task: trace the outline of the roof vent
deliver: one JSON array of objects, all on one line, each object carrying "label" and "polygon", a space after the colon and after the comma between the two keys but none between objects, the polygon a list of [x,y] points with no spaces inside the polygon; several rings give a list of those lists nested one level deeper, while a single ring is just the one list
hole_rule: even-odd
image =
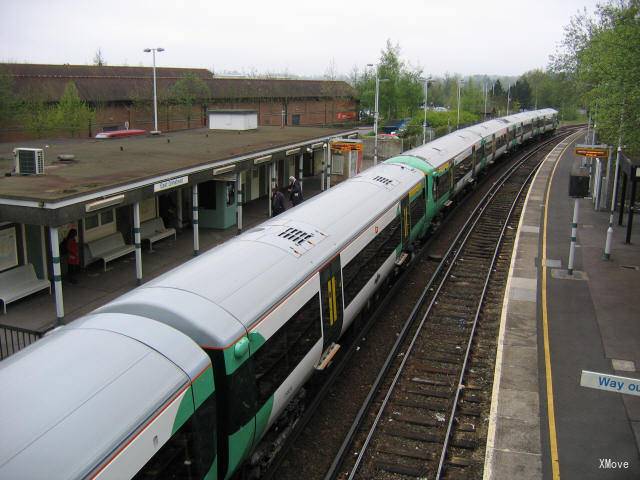
[{"label": "roof vent", "polygon": [[310,250],[327,237],[326,234],[311,225],[300,222],[294,222],[290,221],[282,225],[270,225],[261,230],[253,229],[245,234],[240,238],[244,240],[260,242],[277,247],[299,258],[306,252]]},{"label": "roof vent", "polygon": [[372,179],[385,185],[389,185],[393,182],[392,180],[382,176],[377,176]]},{"label": "roof vent", "polygon": [[15,161],[15,172],[21,175],[40,175],[44,174],[44,152],[42,149],[34,148],[17,148],[13,150]]},{"label": "roof vent", "polygon": [[289,227],[284,231],[278,234],[279,237],[289,240],[297,245],[301,245],[301,244],[314,236],[314,235],[292,227]]}]

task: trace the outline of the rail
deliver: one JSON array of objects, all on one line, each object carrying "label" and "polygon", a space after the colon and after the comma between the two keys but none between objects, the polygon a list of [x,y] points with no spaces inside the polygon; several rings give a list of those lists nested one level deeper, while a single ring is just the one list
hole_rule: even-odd
[{"label": "rail", "polygon": [[27,329],[19,327],[0,324],[0,361],[5,359],[15,353],[35,342],[43,336],[44,332]]}]

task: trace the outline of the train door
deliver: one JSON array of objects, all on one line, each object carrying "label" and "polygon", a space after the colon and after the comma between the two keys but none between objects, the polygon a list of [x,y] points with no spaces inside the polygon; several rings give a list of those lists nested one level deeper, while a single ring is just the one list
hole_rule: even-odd
[{"label": "train door", "polygon": [[401,221],[402,233],[401,237],[402,247],[404,250],[408,246],[411,229],[410,202],[409,194],[401,200]]},{"label": "train door", "polygon": [[472,147],[472,179],[474,179],[475,181],[476,175],[476,166],[477,162],[476,153],[476,147],[474,144]]},{"label": "train door", "polygon": [[343,317],[342,280],[340,255],[337,256],[324,266],[320,273],[322,312],[323,340],[323,351],[325,351],[334,343],[338,340],[342,329]]}]

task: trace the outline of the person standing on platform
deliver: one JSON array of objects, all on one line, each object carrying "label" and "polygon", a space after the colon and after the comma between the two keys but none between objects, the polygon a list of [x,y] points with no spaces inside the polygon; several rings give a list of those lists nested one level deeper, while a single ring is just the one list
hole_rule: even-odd
[{"label": "person standing on platform", "polygon": [[300,183],[294,176],[289,176],[290,184],[288,189],[289,193],[289,198],[293,206],[300,204],[304,200],[303,198],[302,187]]},{"label": "person standing on platform", "polygon": [[285,207],[285,199],[283,194],[275,185],[272,189],[272,218],[284,212],[286,208]]},{"label": "person standing on platform", "polygon": [[73,227],[68,233],[65,239],[65,248],[67,256],[68,276],[70,283],[75,284],[77,283],[76,275],[79,270],[80,263],[79,248],[77,240],[77,230]]}]

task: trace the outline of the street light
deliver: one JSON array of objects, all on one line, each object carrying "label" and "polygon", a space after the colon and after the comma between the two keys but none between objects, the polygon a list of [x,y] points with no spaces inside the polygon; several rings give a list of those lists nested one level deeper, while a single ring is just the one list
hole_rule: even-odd
[{"label": "street light", "polygon": [[[378,149],[378,130],[379,108],[379,85],[381,81],[388,81],[388,79],[379,79],[379,65],[375,65],[376,71],[375,97],[374,126],[374,133],[375,137],[374,142],[374,165],[378,164],[377,163]],[[368,67],[374,67],[374,64],[367,64]]]},{"label": "street light", "polygon": [[154,113],[154,131],[150,132],[153,134],[159,134],[158,126],[157,113],[157,97],[156,74],[156,63],[155,58],[156,52],[160,52],[164,51],[164,48],[159,47],[157,48],[148,48],[144,49],[145,54],[146,53],[152,52],[153,56],[153,79]]},{"label": "street light", "polygon": [[460,109],[461,89],[461,84],[464,83],[464,79],[459,79],[458,82],[458,98],[457,96],[458,101],[457,114],[457,118],[456,131],[459,127],[460,115]]},{"label": "street light", "polygon": [[423,145],[426,144],[426,134],[427,116],[427,112],[428,90],[428,83],[432,80],[431,76],[423,79],[424,80],[425,88],[424,112],[423,133]]},{"label": "street light", "polygon": [[507,117],[509,115],[510,97],[510,90],[511,84],[509,84],[508,87],[508,92],[507,105],[507,109],[506,113]]}]

